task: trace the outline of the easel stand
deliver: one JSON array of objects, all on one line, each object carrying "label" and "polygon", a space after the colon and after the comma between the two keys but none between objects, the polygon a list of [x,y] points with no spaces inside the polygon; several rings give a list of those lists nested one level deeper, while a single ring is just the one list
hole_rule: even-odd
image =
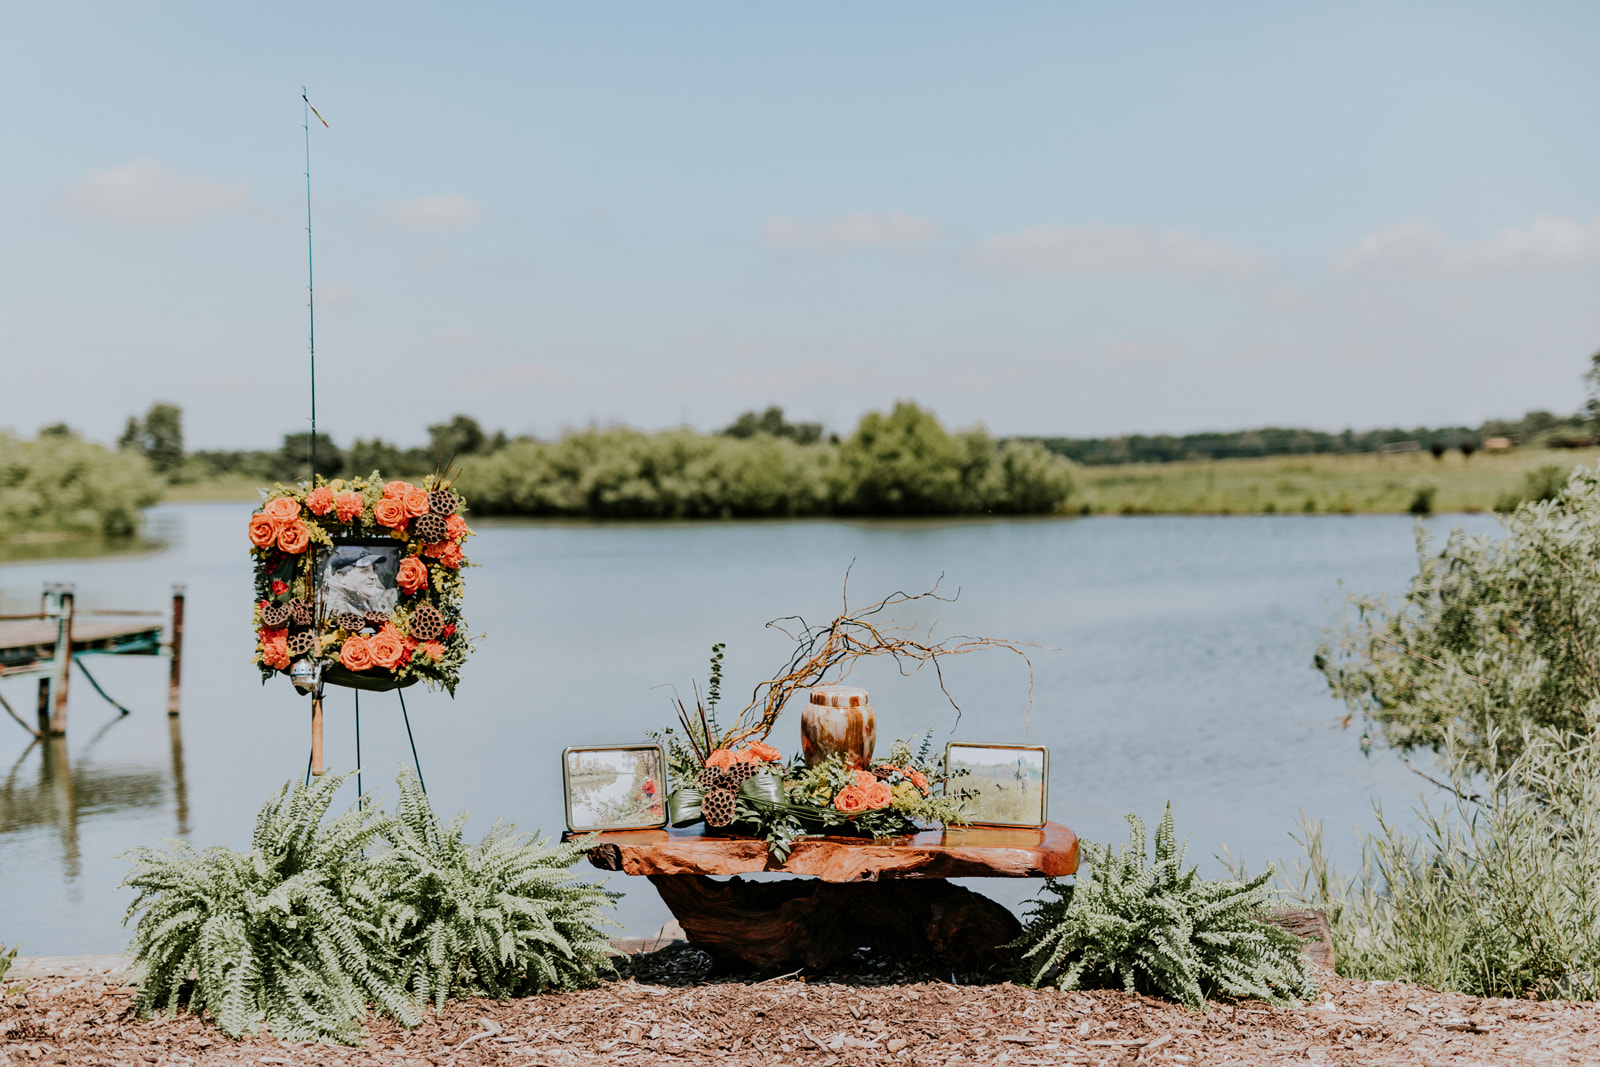
[{"label": "easel stand", "polygon": [[[324,715],[323,708],[323,688],[319,687],[311,696],[311,748],[305,780],[308,786],[312,777],[319,777],[325,773],[323,754]],[[398,698],[418,780],[425,795],[427,790],[402,690],[397,688],[394,692]],[[358,794],[362,792],[361,769],[360,690],[352,689],[354,701],[355,755]]]}]

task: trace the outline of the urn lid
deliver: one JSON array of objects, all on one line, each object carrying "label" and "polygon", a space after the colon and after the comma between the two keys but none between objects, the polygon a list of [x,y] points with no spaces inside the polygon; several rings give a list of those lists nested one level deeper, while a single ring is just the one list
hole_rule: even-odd
[{"label": "urn lid", "polygon": [[842,708],[855,708],[869,705],[867,690],[858,687],[839,685],[816,686],[810,690],[809,703],[815,705],[821,705]]}]

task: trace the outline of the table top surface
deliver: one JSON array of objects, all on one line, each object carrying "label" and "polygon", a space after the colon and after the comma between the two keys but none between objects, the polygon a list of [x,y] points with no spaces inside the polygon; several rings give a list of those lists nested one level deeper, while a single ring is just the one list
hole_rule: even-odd
[{"label": "table top surface", "polygon": [[1015,877],[1065,876],[1077,872],[1079,842],[1071,829],[1049,821],[1041,828],[972,826],[947,828],[892,838],[808,837],[797,839],[787,860],[777,864],[760,838],[708,833],[702,825],[685,830],[661,829],[600,832],[587,855],[597,868],[637,875],[727,875],[771,871],[813,876],[829,882],[873,881],[882,878]]}]

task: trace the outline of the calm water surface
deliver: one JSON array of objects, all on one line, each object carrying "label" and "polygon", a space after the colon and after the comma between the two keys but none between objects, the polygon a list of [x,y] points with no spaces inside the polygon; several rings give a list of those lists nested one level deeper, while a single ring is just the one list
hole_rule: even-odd
[{"label": "calm water surface", "polygon": [[[475,833],[502,819],[555,834],[563,827],[559,751],[566,745],[631,742],[670,720],[669,695],[704,677],[710,644],[727,642],[726,709],[735,711],[791,647],[766,621],[789,614],[823,622],[838,612],[847,567],[852,605],[941,584],[955,603],[921,603],[896,618],[903,624],[1033,643],[1033,703],[1025,664],[1004,651],[949,660],[946,679],[963,712],[959,722],[929,673],[902,679],[889,664],[866,664],[851,680],[870,689],[881,742],[934,727],[937,740],[1030,741],[1051,746],[1050,816],[1094,840],[1122,840],[1128,811],[1154,824],[1167,800],[1204,870],[1220,842],[1255,866],[1293,856],[1297,809],[1326,819],[1340,862],[1356,859],[1352,826],[1370,826],[1374,798],[1403,807],[1422,784],[1386,752],[1364,758],[1310,659],[1326,627],[1339,624],[1347,592],[1399,591],[1415,569],[1413,521],[1390,515],[1118,518],[935,524],[806,523],[608,526],[483,524],[469,550],[482,567],[468,572],[468,620],[482,638],[455,699],[414,686],[406,697],[430,794],[443,815],[469,808]],[[284,679],[263,687],[249,659],[251,579],[244,530],[249,504],[163,506],[151,512],[148,532],[168,547],[142,556],[0,565],[0,611],[32,610],[42,581],[76,581],[83,607],[164,607],[174,581],[188,585],[183,716],[173,724],[165,714],[165,660],[105,657],[90,661],[98,679],[135,714],[122,718],[76,675],[68,745],[37,746],[8,719],[0,720],[0,940],[31,954],[118,952],[125,944],[122,851],[175,836],[245,848],[259,804],[307,765],[309,708]],[[411,760],[395,694],[366,694],[360,709],[365,786],[393,795],[392,775]],[[354,767],[354,694],[332,689],[328,701],[327,759],[335,770]],[[646,882],[611,876],[627,894],[618,917],[634,933],[670,918]],[[32,679],[0,682],[0,692],[24,714],[32,705]],[[995,880],[978,888],[1013,905],[1029,893],[1027,882]],[[1429,522],[1436,536],[1456,525],[1492,532],[1494,519],[1469,515]],[[792,712],[773,735],[785,752],[799,747]]]}]

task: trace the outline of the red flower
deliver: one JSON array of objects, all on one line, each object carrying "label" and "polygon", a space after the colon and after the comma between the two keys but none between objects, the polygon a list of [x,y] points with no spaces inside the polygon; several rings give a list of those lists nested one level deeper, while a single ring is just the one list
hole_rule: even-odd
[{"label": "red flower", "polygon": [[287,583],[281,580],[274,580],[271,585],[271,589],[274,595],[281,595],[287,591],[288,587]]},{"label": "red flower", "polygon": [[446,639],[454,635],[456,628],[455,623],[450,623],[445,626],[441,632],[441,636]]}]

